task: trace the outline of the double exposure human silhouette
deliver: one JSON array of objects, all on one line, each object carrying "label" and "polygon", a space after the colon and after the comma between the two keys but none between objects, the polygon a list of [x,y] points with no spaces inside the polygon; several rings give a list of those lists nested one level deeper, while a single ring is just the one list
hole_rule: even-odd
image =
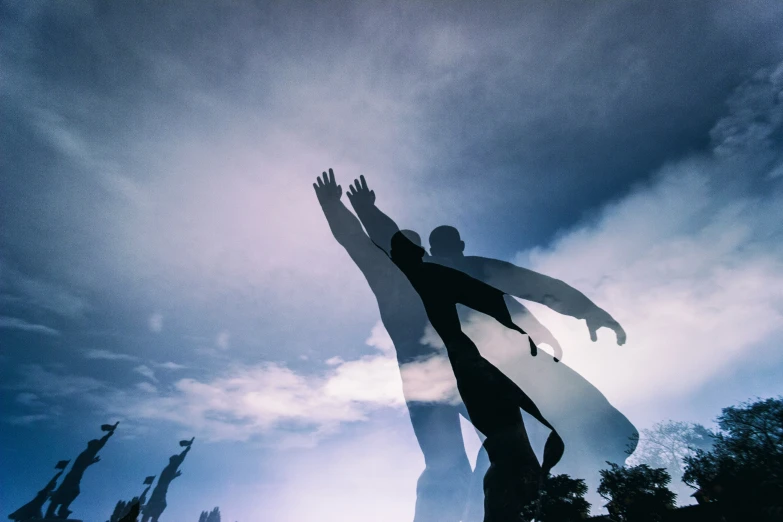
[{"label": "double exposure human silhouette", "polygon": [[21,522],[33,519],[42,519],[42,508],[56,487],[57,481],[64,471],[70,461],[60,461],[55,468],[58,471],[42,490],[38,492],[35,498],[8,516],[8,518],[16,522]]},{"label": "double exposure human silhouette", "polygon": [[[491,317],[507,328],[526,334],[512,319],[503,299],[503,292],[460,271],[441,265],[423,262],[425,250],[411,241],[398,230],[391,239],[391,259],[405,275],[420,296],[431,324],[445,345],[460,395],[473,424],[486,438],[483,445],[487,450],[490,466],[484,478],[484,522],[505,522],[523,519],[522,511],[525,505],[535,500],[540,484],[563,455],[564,443],[553,426],[545,419],[530,398],[512,381],[482,356],[474,342],[462,331],[457,305],[462,304]],[[543,460],[540,466],[528,439],[520,408],[551,430],[544,449]],[[527,336],[528,343],[533,346],[533,341]]]},{"label": "double exposure human silhouette", "polygon": [[[354,214],[349,211],[341,201],[342,189],[336,183],[331,169],[314,183],[315,192],[334,237],[360,269],[374,294],[378,305],[381,320],[395,347],[397,360],[401,370],[410,363],[440,355],[440,351],[423,340],[429,323],[420,298],[407,279],[387,256],[377,249]],[[482,520],[482,508],[472,518],[462,518],[469,485],[474,474],[466,454],[459,417],[469,418],[464,405],[420,400],[416,392],[416,382],[405,372],[401,372],[402,387],[415,436],[424,457],[425,467],[417,482],[414,522],[450,522]],[[556,343],[551,333],[529,313],[523,326],[536,340],[550,344]],[[489,464],[485,451],[481,448],[477,466],[479,503],[483,504],[481,481]],[[415,242],[421,243],[417,233],[407,230],[405,234]]]},{"label": "double exposure human silhouette", "polygon": [[[400,367],[421,358],[439,354],[436,349],[420,342],[429,323],[420,298],[406,278],[386,255],[377,249],[365,232],[356,216],[347,209],[341,200],[342,190],[335,182],[332,169],[314,184],[317,197],[334,237],[360,269],[376,298],[381,320],[395,346],[397,360]],[[425,467],[417,482],[414,522],[459,522],[470,482],[471,468],[465,452],[459,417],[461,406],[417,400],[413,384],[401,373],[403,391],[415,436],[424,457]],[[408,231],[416,239],[415,233]]]},{"label": "double exposure human silhouette", "polygon": [[180,445],[186,447],[181,453],[170,457],[169,462],[160,473],[157,483],[152,493],[148,502],[141,508],[142,514],[142,522],[146,522],[151,519],[154,522],[158,522],[158,519],[167,506],[166,499],[167,494],[170,483],[176,478],[182,475],[182,472],[178,469],[191,449],[194,438],[189,441],[180,441]]},{"label": "double exposure human silhouette", "polygon": [[108,432],[100,439],[89,440],[87,447],[75,460],[70,470],[65,476],[59,487],[51,494],[51,501],[44,518],[67,518],[71,512],[68,507],[77,498],[80,493],[79,485],[84,473],[88,467],[99,462],[100,458],[97,454],[104,446],[116,429],[119,422],[112,425],[106,424],[101,426],[102,430]]},{"label": "double exposure human silhouette", "polygon": [[[608,401],[601,392],[566,364],[552,364],[552,356],[543,351],[534,359],[517,350],[509,349],[502,355],[506,360],[502,370],[522,387],[548,419],[557,426],[569,449],[558,467],[558,472],[585,478],[594,490],[600,479],[598,471],[609,461],[623,463],[628,456],[629,442],[639,434],[632,423]],[[429,237],[431,255],[423,260],[454,268],[505,292],[504,300],[514,319],[536,342],[550,344],[559,358],[562,351],[557,341],[513,296],[542,304],[562,314],[585,320],[591,339],[596,340],[599,328],[606,327],[615,331],[618,344],[625,343],[626,333],[615,319],[580,292],[561,281],[505,261],[483,257],[464,255],[465,244],[455,227],[441,226],[433,230]],[[370,190],[362,176],[349,187],[347,195],[353,207],[372,240],[388,252],[392,235],[398,230],[397,224],[376,206],[374,191]],[[485,452],[479,452],[466,514],[466,520],[479,520],[483,494],[480,481],[488,464]],[[527,431],[532,441],[538,442],[546,436],[535,422]],[[506,346],[480,346],[489,355],[495,355]],[[460,305],[458,309],[463,323],[469,318],[470,311]]]}]

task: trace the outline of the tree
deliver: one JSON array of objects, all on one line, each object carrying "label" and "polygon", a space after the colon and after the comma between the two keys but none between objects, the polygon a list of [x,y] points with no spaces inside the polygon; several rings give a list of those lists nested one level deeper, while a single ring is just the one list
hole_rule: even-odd
[{"label": "tree", "polygon": [[672,478],[672,488],[680,498],[689,496],[691,492],[686,485],[681,483],[685,465],[684,458],[695,455],[697,450],[709,451],[713,446],[714,434],[702,425],[693,423],[679,422],[670,420],[655,424],[651,429],[643,429],[635,441],[636,449],[625,464],[632,465],[645,464],[652,468],[665,468]]},{"label": "tree", "polygon": [[221,522],[221,517],[220,512],[218,507],[215,507],[211,512],[203,511],[200,516],[199,522]]},{"label": "tree", "polygon": [[709,451],[699,450],[693,455],[685,458],[684,482],[697,489],[704,500],[718,501],[729,511],[746,511],[761,508],[769,509],[783,506],[783,418],[783,396],[725,408],[717,420],[720,430],[716,436],[713,448]]},{"label": "tree", "polygon": [[644,464],[635,466],[623,467],[616,464],[607,462],[611,468],[600,471],[601,481],[597,491],[601,496],[609,501],[607,508],[612,516],[623,522],[656,522],[662,520],[665,513],[675,507],[676,495],[667,488],[672,479],[665,468],[652,468]]},{"label": "tree", "polygon": [[545,481],[538,502],[527,506],[524,513],[527,519],[534,519],[538,522],[574,522],[584,520],[589,516],[590,504],[584,497],[588,489],[583,479],[573,479],[568,474],[548,476]]}]

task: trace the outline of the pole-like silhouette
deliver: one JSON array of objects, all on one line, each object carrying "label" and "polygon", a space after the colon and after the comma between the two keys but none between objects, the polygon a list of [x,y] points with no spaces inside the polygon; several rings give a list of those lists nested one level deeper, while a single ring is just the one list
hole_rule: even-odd
[{"label": "pole-like silhouette", "polygon": [[87,447],[75,460],[69,472],[64,478],[57,490],[52,493],[50,505],[48,507],[45,518],[58,518],[67,519],[70,513],[69,506],[80,494],[79,485],[84,473],[88,467],[100,461],[97,453],[101,450],[117,428],[119,421],[113,425],[105,424],[101,426],[102,430],[108,432],[100,439],[89,440]]},{"label": "pole-like silhouette", "polygon": [[[505,364],[504,370],[508,376],[521,385],[548,419],[555,424],[570,450],[558,466],[558,472],[586,478],[594,489],[600,478],[597,471],[608,461],[623,463],[628,455],[629,443],[638,433],[632,423],[610,403],[598,389],[565,364],[552,364],[552,356],[542,352],[534,360],[520,353],[514,364]],[[485,257],[464,255],[465,245],[456,228],[443,225],[433,230],[429,237],[431,256],[424,255],[424,261],[454,268],[505,292],[504,301],[515,320],[532,338],[534,342],[548,344],[554,348],[556,357],[560,358],[562,351],[557,341],[514,296],[542,304],[562,314],[584,320],[592,339],[597,340],[597,330],[605,326],[615,332],[619,345],[626,341],[625,332],[615,319],[580,292],[562,281],[504,261]],[[375,193],[367,187],[366,181],[362,175],[350,188],[347,195],[357,215],[373,241],[388,253],[392,236],[399,228],[393,220],[375,205]],[[480,520],[483,501],[482,479],[489,463],[482,450],[478,455],[464,521]],[[535,423],[528,432],[532,441],[538,441],[546,436]],[[471,311],[459,306],[460,317],[463,322]]]},{"label": "pole-like silhouette", "polygon": [[142,522],[146,522],[150,520],[157,522],[159,517],[167,506],[166,497],[170,483],[176,478],[182,475],[182,472],[178,469],[191,449],[194,438],[189,441],[187,440],[180,441],[180,445],[186,447],[181,453],[170,457],[169,463],[161,472],[148,502],[141,508],[142,514]]},{"label": "pole-like silhouette", "polygon": [[[503,299],[503,292],[463,273],[447,267],[422,261],[426,251],[397,231],[391,239],[391,259],[405,275],[420,295],[430,322],[446,347],[460,394],[473,425],[487,437],[483,445],[489,457],[490,466],[484,478],[485,508],[484,522],[508,522],[523,519],[522,511],[525,505],[535,500],[542,480],[563,455],[564,444],[554,427],[545,419],[532,401],[518,386],[484,358],[470,338],[462,330],[456,305],[461,304],[490,316],[506,327],[525,335],[525,331],[514,323]],[[551,430],[544,449],[543,463],[539,464],[528,439],[520,408]],[[533,341],[528,337],[531,353],[536,353]]]},{"label": "pole-like silhouette", "polygon": [[46,485],[32,500],[8,516],[8,518],[16,522],[21,522],[33,519],[42,519],[42,508],[56,487],[57,481],[66,468],[70,460],[59,461],[55,467],[58,471]]}]

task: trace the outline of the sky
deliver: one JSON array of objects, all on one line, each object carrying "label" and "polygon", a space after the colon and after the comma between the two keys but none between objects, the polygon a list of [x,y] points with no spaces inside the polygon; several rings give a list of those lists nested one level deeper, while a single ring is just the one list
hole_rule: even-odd
[{"label": "sky", "polygon": [[[29,500],[49,479],[56,461],[75,458],[103,423],[121,421],[117,431],[83,479],[73,515],[88,521],[107,520],[115,503],[139,493],[144,477],[159,473],[183,437],[197,439],[169,493],[165,520],[188,521],[218,505],[226,521],[395,521],[413,519],[416,480],[424,465],[406,413],[392,344],[380,324],[375,300],[360,272],[331,234],[311,187],[317,175],[331,166],[344,190],[362,173],[377,195],[377,204],[403,227],[427,234],[439,224],[458,226],[469,254],[504,259],[560,279],[584,292],[623,324],[629,341],[619,348],[607,329],[592,344],[584,323],[531,303],[530,308],[562,343],[566,363],[589,380],[640,429],[666,419],[709,423],[728,404],[783,394],[783,152],[783,4],[774,0],[600,1],[450,2],[232,2],[0,2],[0,502],[6,515]],[[498,333],[478,319],[466,329],[486,347]],[[513,374],[512,363],[499,356],[497,365]]]}]

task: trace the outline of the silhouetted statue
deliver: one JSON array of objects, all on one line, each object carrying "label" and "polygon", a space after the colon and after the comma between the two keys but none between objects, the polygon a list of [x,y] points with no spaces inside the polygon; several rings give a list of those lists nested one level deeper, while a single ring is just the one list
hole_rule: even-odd
[{"label": "silhouetted statue", "polygon": [[76,499],[80,492],[79,485],[84,473],[88,467],[100,461],[97,454],[104,446],[117,428],[119,421],[113,425],[105,424],[101,426],[101,430],[108,432],[102,438],[89,441],[87,447],[75,460],[70,471],[64,478],[58,489],[51,494],[51,502],[47,510],[45,518],[56,518],[67,519],[70,513],[69,506]]},{"label": "silhouetted statue", "polygon": [[180,454],[171,456],[169,460],[169,464],[161,471],[158,481],[151,495],[149,501],[142,508],[142,522],[146,522],[150,520],[157,522],[159,517],[166,508],[166,497],[169,485],[176,478],[182,475],[182,472],[178,470],[192,446],[194,438],[189,441],[186,440],[180,441],[180,445],[186,448]]},{"label": "silhouetted statue", "polygon": [[[394,344],[399,367],[426,357],[439,355],[439,350],[421,342],[429,322],[420,298],[405,276],[384,253],[379,251],[364,231],[360,222],[340,200],[343,191],[334,181],[332,169],[314,184],[317,197],[334,237],[344,248],[363,274],[376,298],[382,322]],[[402,372],[402,386],[414,433],[424,456],[425,468],[418,480],[414,522],[460,522],[472,472],[465,450],[459,418],[460,411],[467,417],[464,406],[417,400],[415,384]]]},{"label": "silhouetted statue", "polygon": [[[504,326],[525,335],[524,331],[514,323],[503,299],[503,292],[464,273],[438,264],[423,262],[425,250],[411,241],[398,230],[391,239],[391,259],[407,277],[421,298],[431,324],[445,345],[457,383],[457,387],[473,424],[486,438],[484,445],[491,465],[484,478],[485,508],[484,522],[505,522],[522,519],[523,507],[536,498],[542,480],[563,455],[564,444],[554,427],[547,421],[527,395],[498,369],[481,356],[477,347],[462,330],[456,304],[461,304],[490,316]],[[520,408],[551,430],[544,449],[543,461],[540,465],[529,442],[521,414]],[[533,356],[536,352],[534,342],[527,337]]]},{"label": "silhouetted statue", "polygon": [[35,498],[8,516],[8,518],[16,522],[20,522],[28,520],[42,519],[42,509],[44,504],[48,500],[55,488],[58,480],[66,468],[70,460],[59,461],[55,467],[58,471],[42,490],[38,492]]},{"label": "silhouetted statue", "polygon": [[[555,424],[570,450],[558,466],[559,472],[587,478],[594,492],[600,478],[598,471],[607,461],[623,463],[628,455],[628,439],[639,435],[632,423],[609,402],[602,393],[567,365],[552,363],[550,354],[542,353],[536,358],[523,357],[521,352],[513,361],[503,365],[504,373],[521,385],[549,421]],[[542,304],[562,314],[585,320],[592,340],[596,340],[598,329],[605,326],[615,331],[618,344],[625,344],[626,334],[618,322],[579,291],[561,281],[501,260],[464,255],[465,244],[454,227],[443,226],[435,228],[430,235],[431,256],[425,256],[423,260],[454,268],[505,292],[504,301],[514,319],[532,338],[535,343],[546,343],[553,347],[557,358],[561,357],[561,348],[557,341],[514,296]],[[376,206],[374,192],[369,189],[362,175],[351,187],[347,195],[353,207],[372,240],[388,253],[392,236],[398,229],[396,223]],[[481,479],[488,464],[484,451],[478,454],[466,521],[480,520],[482,497]],[[531,441],[537,442],[546,436],[535,423],[529,430]],[[505,347],[497,346],[481,347],[489,357]],[[471,312],[460,305],[458,309],[463,323]]]}]

